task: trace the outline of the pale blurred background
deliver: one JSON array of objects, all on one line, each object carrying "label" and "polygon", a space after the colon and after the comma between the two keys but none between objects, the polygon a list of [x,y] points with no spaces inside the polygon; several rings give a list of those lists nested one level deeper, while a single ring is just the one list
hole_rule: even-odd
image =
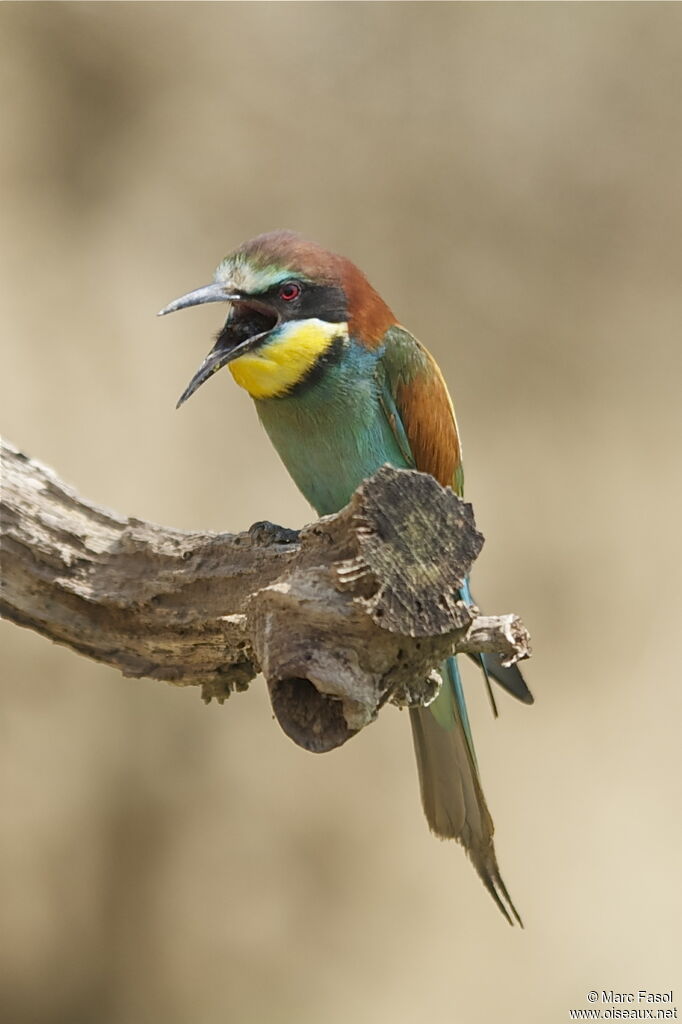
[{"label": "pale blurred background", "polygon": [[682,311],[682,9],[679,4],[5,4],[0,11],[2,238],[2,432],[99,504],[177,527],[236,531],[261,518],[298,526],[311,518],[261,431],[249,400],[224,373],[176,414],[173,404],[210,346],[224,311],[214,306],[156,321],[157,308],[210,278],[217,261],[245,238],[275,227],[291,227],[353,258],[440,362],[453,391],[465,443],[467,490],[488,543],[475,571],[475,594],[490,613],[518,612],[533,631],[535,656],[526,673],[538,700],[530,709],[500,695],[501,718],[492,721],[476,674],[467,677],[475,734],[504,877],[526,922],[525,933],[506,926],[459,848],[432,839],[421,816],[407,718],[394,709],[345,748],[323,757],[304,753],[285,738],[272,719],[262,681],[222,707],[201,705],[198,692],[122,676],[3,623],[0,887],[0,1020],[14,1024],[349,1024],[432,1022],[554,1024],[587,1004],[587,990],[681,990],[680,594]]}]

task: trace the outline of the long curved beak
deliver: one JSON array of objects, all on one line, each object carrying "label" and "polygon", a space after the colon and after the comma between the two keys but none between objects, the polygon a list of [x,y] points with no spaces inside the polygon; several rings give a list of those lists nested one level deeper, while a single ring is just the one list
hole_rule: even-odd
[{"label": "long curved beak", "polygon": [[239,352],[225,346],[221,334],[213,348],[206,357],[176,404],[176,409],[180,407],[200,386],[222,367],[238,356]]},{"label": "long curved beak", "polygon": [[[227,285],[215,282],[197,289],[173,301],[159,311],[158,316],[163,316],[176,311],[205,303],[238,301],[241,296]],[[198,388],[204,382],[233,357],[230,348],[223,343],[223,337],[222,332],[216,344],[204,360],[179,400],[176,408],[185,402]]]},{"label": "long curved beak", "polygon": [[206,357],[178,401],[176,407],[178,408],[207,380],[216,372],[224,366],[258,345],[260,341],[268,335],[274,324],[270,325],[267,329],[245,338],[235,337],[234,329],[228,320],[218,337],[213,348]]},{"label": "long curved beak", "polygon": [[164,308],[157,313],[159,317],[182,309],[201,304],[215,302],[226,302],[239,300],[240,295],[225,285],[216,282],[199,288],[171,302]]},{"label": "long curved beak", "polygon": [[265,329],[251,335],[243,333],[243,322],[240,326],[228,318],[213,347],[204,360],[180,398],[176,407],[181,405],[207,380],[221,368],[260,342],[269,332],[279,320],[277,313],[270,308],[268,304],[254,297],[246,297],[234,288],[230,282],[222,283],[215,282],[209,285],[199,288],[173,301],[157,314],[161,316],[196,305],[213,302],[231,302],[239,306],[247,307],[271,320]]}]

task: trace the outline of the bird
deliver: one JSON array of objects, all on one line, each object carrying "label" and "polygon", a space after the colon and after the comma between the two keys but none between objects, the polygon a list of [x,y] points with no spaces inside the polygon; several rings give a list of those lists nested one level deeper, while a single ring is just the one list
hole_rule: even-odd
[{"label": "bird", "polygon": [[[242,244],[219,263],[212,282],[169,303],[158,316],[213,301],[228,303],[227,318],[211,349],[178,401],[178,408],[221,368],[227,366],[235,382],[252,396],[261,423],[298,488],[320,517],[343,509],[357,487],[383,465],[426,472],[461,496],[464,485],[461,444],[454,408],[443,376],[433,356],[401,323],[361,271],[351,261],[289,230],[264,233]],[[494,826],[482,788],[457,657],[452,656],[441,667],[442,686],[430,706],[409,708],[423,809],[430,829],[440,838],[459,841],[493,899],[509,923],[523,924],[500,874],[493,839]],[[496,655],[476,655],[491,699],[490,677],[525,704],[534,700],[517,666],[505,667]],[[473,604],[467,579],[460,590],[461,600]]]}]

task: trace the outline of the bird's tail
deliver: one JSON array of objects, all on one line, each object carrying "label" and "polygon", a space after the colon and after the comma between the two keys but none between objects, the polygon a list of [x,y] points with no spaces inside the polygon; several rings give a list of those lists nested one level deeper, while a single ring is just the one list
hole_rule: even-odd
[{"label": "bird's tail", "polygon": [[410,714],[423,806],[431,830],[440,838],[454,838],[464,846],[484,884],[510,924],[515,921],[524,926],[500,875],[493,843],[493,823],[482,791],[459,671],[455,657],[451,657],[442,665],[443,685],[437,699],[427,708],[411,708]]},{"label": "bird's tail", "polygon": [[503,666],[499,655],[487,652],[479,654],[473,654],[469,656],[478,663],[486,676],[490,676],[508,692],[525,704],[534,704],[534,698],[525,681],[517,665]]},{"label": "bird's tail", "polygon": [[[477,663],[484,673],[488,694],[494,714],[497,718],[497,711],[489,680],[490,676],[508,692],[524,703],[529,704],[534,703],[534,698],[525,681],[517,665],[503,666],[499,655],[492,653],[469,654],[469,656]],[[475,605],[470,591],[468,578],[461,585],[460,594],[461,598],[469,605]]]}]

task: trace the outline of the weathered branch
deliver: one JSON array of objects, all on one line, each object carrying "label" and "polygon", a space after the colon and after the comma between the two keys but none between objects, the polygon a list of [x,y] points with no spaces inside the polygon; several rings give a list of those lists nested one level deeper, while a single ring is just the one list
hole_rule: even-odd
[{"label": "weathered branch", "polygon": [[2,529],[2,586],[0,610],[5,617],[92,658],[119,668],[126,676],[147,676],[181,685],[201,685],[205,700],[243,689],[261,669],[268,684],[274,712],[287,734],[308,749],[325,750],[338,745],[374,718],[384,701],[405,704],[429,702],[439,684],[431,669],[452,652],[496,651],[509,663],[529,655],[528,634],[516,616],[479,617],[458,599],[458,588],[484,541],[475,528],[471,507],[427,475],[384,467],[357,490],[346,508],[297,532],[261,522],[240,535],[182,532],[114,514],[83,501],[50,470],[3,443],[0,514]]}]

